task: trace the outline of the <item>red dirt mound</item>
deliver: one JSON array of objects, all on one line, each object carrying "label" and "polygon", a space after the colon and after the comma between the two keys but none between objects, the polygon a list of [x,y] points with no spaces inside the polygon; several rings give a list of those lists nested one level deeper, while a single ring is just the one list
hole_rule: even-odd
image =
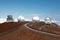
[{"label": "red dirt mound", "polygon": [[31,22],[31,24],[30,22],[28,26],[35,29],[39,29],[42,25],[46,25],[45,24],[44,22]]},{"label": "red dirt mound", "polygon": [[17,28],[23,25],[24,23],[12,22],[6,22],[1,24],[0,25],[0,32],[3,32],[13,28]]},{"label": "red dirt mound", "polygon": [[[26,28],[24,28],[21,30],[20,29],[15,32],[12,32],[3,36],[0,36],[0,40],[60,40],[60,37],[55,37],[55,36],[47,35],[47,34],[37,33],[37,32],[32,31]],[[0,26],[2,29],[1,29],[1,32],[2,30],[4,31],[5,30],[8,29],[8,30],[11,29],[13,27],[13,28],[18,26],[23,26],[24,25],[24,23],[13,22],[13,23],[4,23],[0,25]],[[44,29],[45,26],[44,27],[42,27]],[[42,26],[43,24],[41,25]],[[32,25],[35,26],[35,25]],[[40,25],[39,25],[40,28]],[[37,25],[36,26],[37,27]],[[11,26],[13,26],[11,27]],[[3,29],[5,29],[3,30]],[[39,24],[39,23],[38,23]],[[4,28],[3,28],[4,27]]]},{"label": "red dirt mound", "polygon": [[37,22],[39,23],[34,22],[36,23],[30,23],[29,26],[30,27],[35,29],[44,31],[53,33],[60,34],[60,26],[59,26],[55,23],[47,24],[43,22]]},{"label": "red dirt mound", "polygon": [[0,40],[60,40],[60,37],[57,37],[44,34],[40,33],[34,32],[26,28],[26,29],[15,31],[17,32],[12,32],[6,35],[0,37]]}]

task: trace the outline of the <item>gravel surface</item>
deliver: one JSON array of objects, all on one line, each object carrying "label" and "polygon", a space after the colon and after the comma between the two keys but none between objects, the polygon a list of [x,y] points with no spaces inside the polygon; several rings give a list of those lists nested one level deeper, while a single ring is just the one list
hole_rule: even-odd
[{"label": "gravel surface", "polygon": [[21,28],[16,31],[16,30],[5,35],[1,36],[0,35],[0,40],[60,40],[60,37],[58,37],[47,35],[40,33],[35,32],[28,29],[24,27]]}]

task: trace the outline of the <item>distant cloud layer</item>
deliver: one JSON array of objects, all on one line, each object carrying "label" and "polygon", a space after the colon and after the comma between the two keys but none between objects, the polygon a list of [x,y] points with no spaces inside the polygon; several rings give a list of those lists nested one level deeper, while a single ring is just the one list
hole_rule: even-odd
[{"label": "distant cloud layer", "polygon": [[6,19],[2,18],[0,18],[0,23],[2,23],[6,21]]}]

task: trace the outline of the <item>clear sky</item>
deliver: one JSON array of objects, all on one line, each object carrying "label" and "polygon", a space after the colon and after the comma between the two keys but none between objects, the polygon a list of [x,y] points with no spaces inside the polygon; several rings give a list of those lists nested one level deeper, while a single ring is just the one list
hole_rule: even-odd
[{"label": "clear sky", "polygon": [[56,20],[59,21],[60,21],[60,0],[0,0],[0,18],[6,18],[7,15],[13,15],[14,18],[16,18],[21,15],[25,17],[26,18],[31,19],[33,15],[34,16],[38,16],[42,19],[48,16],[48,17],[52,17],[51,18]]}]

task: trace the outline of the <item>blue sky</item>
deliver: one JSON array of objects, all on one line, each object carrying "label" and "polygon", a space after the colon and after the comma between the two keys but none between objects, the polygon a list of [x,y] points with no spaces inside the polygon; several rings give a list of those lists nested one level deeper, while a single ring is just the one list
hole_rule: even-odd
[{"label": "blue sky", "polygon": [[14,18],[16,18],[21,15],[25,17],[26,18],[30,19],[34,16],[38,16],[42,19],[44,19],[46,17],[50,17],[55,20],[58,21],[60,21],[60,0],[0,0],[0,18],[6,18],[7,15],[13,15]]}]

